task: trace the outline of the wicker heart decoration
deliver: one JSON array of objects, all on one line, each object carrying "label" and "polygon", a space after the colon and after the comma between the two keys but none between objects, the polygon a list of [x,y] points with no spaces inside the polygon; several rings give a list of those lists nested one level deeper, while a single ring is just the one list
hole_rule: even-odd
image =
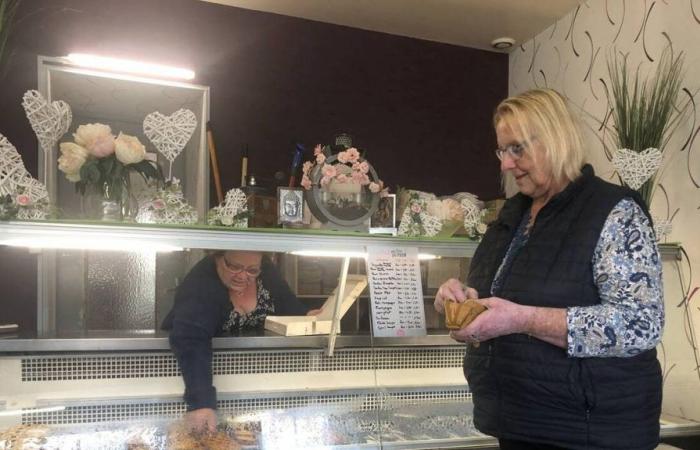
[{"label": "wicker heart decoration", "polygon": [[635,190],[639,189],[647,180],[655,174],[661,164],[662,154],[660,150],[656,148],[648,148],[641,152],[637,152],[627,149],[618,149],[615,153],[612,162],[613,165],[626,185]]},{"label": "wicker heart decoration", "polygon": [[185,109],[181,109],[168,116],[166,116],[157,111],[146,116],[143,123],[143,129],[144,133],[157,149],[170,163],[170,169],[169,178],[172,178],[172,163],[177,158],[189,141],[193,133],[197,126],[197,119],[195,115],[191,110]]},{"label": "wicker heart decoration", "polygon": [[[32,177],[26,169],[20,156],[16,149],[9,141],[6,137],[0,134],[0,195],[6,195],[15,196],[20,193],[28,196],[31,200],[33,204],[38,204],[44,201],[48,203],[48,193],[44,185],[40,182]],[[24,208],[20,213],[20,218],[25,219],[44,219],[47,212],[39,208]]]},{"label": "wicker heart decoration", "polygon": [[24,94],[22,104],[28,119],[39,141],[42,150],[46,153],[52,150],[58,141],[68,130],[72,121],[72,112],[70,107],[65,101],[55,101],[50,103],[43,97],[41,93],[35,90],[29,90]]}]

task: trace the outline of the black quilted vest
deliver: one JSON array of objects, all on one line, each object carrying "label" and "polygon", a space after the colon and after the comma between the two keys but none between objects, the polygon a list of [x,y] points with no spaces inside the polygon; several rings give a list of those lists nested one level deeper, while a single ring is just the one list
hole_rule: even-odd
[{"label": "black quilted vest", "polygon": [[[464,360],[464,372],[473,395],[475,425],[481,432],[498,437],[544,443],[574,449],[654,449],[658,443],[661,400],[661,371],[654,349],[629,358],[568,358],[565,350],[522,334],[513,334],[486,341],[477,348],[470,347]],[[516,255],[499,291],[493,295],[522,304],[549,307],[588,306],[600,303],[592,272],[592,257],[606,218],[614,206],[626,196],[635,199],[648,215],[648,211],[636,192],[604,181],[594,176],[593,169],[587,165],[582,169],[583,175],[555,197],[539,212],[527,243]],[[506,202],[497,220],[490,226],[472,260],[468,282],[483,297],[489,297],[492,282],[524,213],[532,203],[530,198],[519,194]]]}]

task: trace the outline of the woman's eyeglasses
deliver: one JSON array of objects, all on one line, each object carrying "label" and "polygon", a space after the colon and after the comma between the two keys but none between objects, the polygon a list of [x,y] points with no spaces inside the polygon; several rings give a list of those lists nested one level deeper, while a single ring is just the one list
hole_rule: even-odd
[{"label": "woman's eyeglasses", "polygon": [[526,146],[522,143],[517,143],[515,144],[510,144],[502,148],[497,148],[495,151],[497,158],[502,161],[506,154],[507,154],[515,161],[521,158],[523,154]]},{"label": "woman's eyeglasses", "polygon": [[253,277],[258,276],[261,272],[261,268],[254,266],[247,267],[243,265],[236,263],[229,262],[226,257],[222,257],[224,266],[227,271],[233,274],[238,274],[244,271],[248,276]]}]

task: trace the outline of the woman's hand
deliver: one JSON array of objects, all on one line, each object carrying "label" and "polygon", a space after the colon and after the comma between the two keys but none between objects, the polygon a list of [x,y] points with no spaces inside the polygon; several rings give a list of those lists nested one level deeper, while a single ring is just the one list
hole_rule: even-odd
[{"label": "woman's hand", "polygon": [[215,410],[210,408],[201,408],[187,412],[185,416],[185,421],[188,427],[197,431],[203,431],[216,432],[217,418]]},{"label": "woman's hand", "polygon": [[478,292],[474,289],[468,287],[456,279],[452,278],[443,283],[438,290],[434,302],[434,306],[437,312],[444,314],[444,303],[446,299],[451,299],[461,303],[468,299],[478,299]]},{"label": "woman's hand", "polygon": [[483,312],[467,326],[450,334],[452,338],[459,341],[475,343],[514,333],[529,333],[534,319],[535,307],[522,305],[497,297],[491,297],[486,299],[476,300],[488,309]]}]

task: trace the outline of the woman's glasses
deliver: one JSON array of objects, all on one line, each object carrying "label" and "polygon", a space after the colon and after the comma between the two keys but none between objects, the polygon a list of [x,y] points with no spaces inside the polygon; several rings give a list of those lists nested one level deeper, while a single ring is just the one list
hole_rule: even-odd
[{"label": "woman's glasses", "polygon": [[243,265],[237,263],[229,262],[224,255],[224,257],[222,257],[224,266],[226,270],[232,274],[238,274],[244,271],[248,276],[253,277],[258,276],[261,272],[261,268],[257,266],[251,266],[247,267]]},{"label": "woman's glasses", "polygon": [[509,144],[503,148],[499,148],[495,149],[495,153],[498,159],[502,161],[506,154],[507,154],[515,161],[519,160],[522,156],[526,146],[522,143],[517,143],[515,144]]}]

